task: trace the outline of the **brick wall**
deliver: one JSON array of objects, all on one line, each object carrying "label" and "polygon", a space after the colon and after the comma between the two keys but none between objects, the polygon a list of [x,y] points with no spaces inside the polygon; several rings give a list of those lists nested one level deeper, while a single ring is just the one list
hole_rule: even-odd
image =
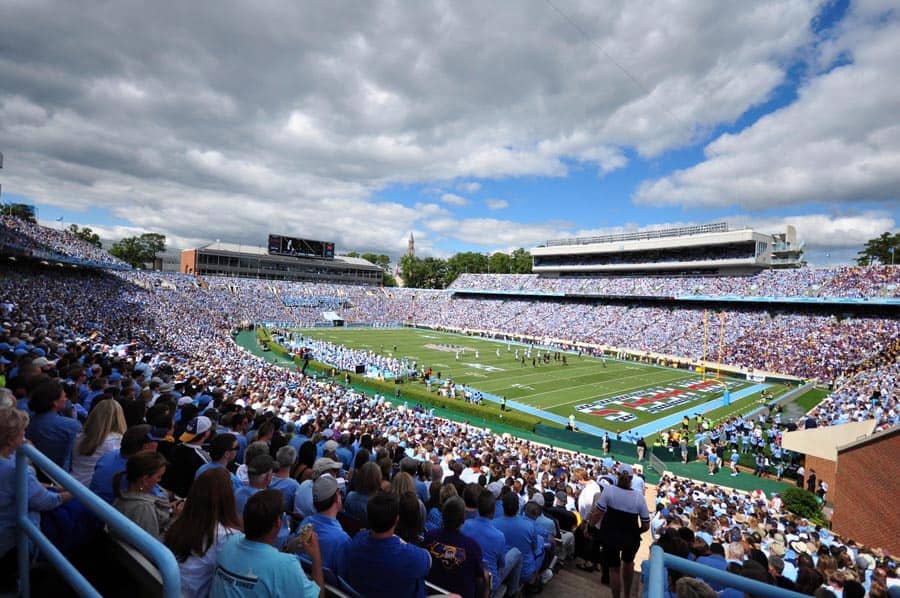
[{"label": "brick wall", "polygon": [[897,523],[899,518],[897,506],[900,495],[900,433],[895,431],[843,451],[838,455],[836,489],[833,498],[834,502],[833,529],[838,533],[867,545],[878,546],[895,555],[900,554],[900,535]]}]

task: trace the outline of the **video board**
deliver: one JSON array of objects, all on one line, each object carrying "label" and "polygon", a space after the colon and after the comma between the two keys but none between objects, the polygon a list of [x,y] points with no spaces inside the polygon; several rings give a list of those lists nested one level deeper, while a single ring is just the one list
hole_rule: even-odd
[{"label": "video board", "polygon": [[268,253],[271,255],[277,255],[297,257],[313,257],[334,259],[334,243],[270,234],[268,238]]}]

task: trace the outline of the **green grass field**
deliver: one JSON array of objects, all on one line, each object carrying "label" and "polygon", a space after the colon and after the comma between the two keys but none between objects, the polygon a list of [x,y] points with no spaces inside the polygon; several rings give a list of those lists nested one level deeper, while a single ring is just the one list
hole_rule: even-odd
[{"label": "green grass field", "polygon": [[[633,362],[567,355],[567,365],[551,359],[549,364],[533,366],[530,358],[524,364],[514,358],[516,349],[522,357],[524,347],[479,338],[420,329],[317,328],[298,331],[303,335],[347,346],[416,361],[421,366],[431,367],[435,373],[483,392],[501,396],[564,417],[574,413],[578,421],[613,431],[625,430],[704,403],[722,395],[723,387],[714,383],[702,384],[700,373]],[[748,381],[724,378],[733,393],[750,385]],[[731,409],[740,409],[745,404],[750,405],[755,399],[750,397],[732,403]]]}]

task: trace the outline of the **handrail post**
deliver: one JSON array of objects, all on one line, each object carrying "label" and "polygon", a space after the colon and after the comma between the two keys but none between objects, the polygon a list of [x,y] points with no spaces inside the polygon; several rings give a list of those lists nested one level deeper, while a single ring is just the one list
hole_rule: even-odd
[{"label": "handrail post", "polygon": [[15,485],[16,497],[16,519],[17,523],[16,530],[18,566],[19,576],[19,586],[20,596],[30,597],[30,560],[29,539],[24,528],[19,522],[24,517],[28,517],[28,502],[29,494],[28,490],[27,459],[23,452],[19,450],[16,455]]},{"label": "handrail post", "polygon": [[650,564],[648,584],[648,598],[661,598],[664,596],[665,582],[664,553],[663,549],[657,545],[653,545],[650,550]]}]

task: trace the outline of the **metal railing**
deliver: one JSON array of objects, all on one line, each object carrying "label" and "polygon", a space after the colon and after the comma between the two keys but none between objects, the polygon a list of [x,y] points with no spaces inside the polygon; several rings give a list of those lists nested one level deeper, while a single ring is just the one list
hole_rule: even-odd
[{"label": "metal railing", "polygon": [[728,232],[729,228],[726,222],[710,224],[640,231],[600,236],[551,239],[546,242],[547,247],[576,245],[630,241],[645,240],[721,232]]},{"label": "metal railing", "polygon": [[746,593],[755,597],[768,598],[804,598],[804,594],[792,591],[747,578],[666,553],[658,546],[652,546],[650,553],[650,563],[647,590],[647,598],[664,598],[668,582],[666,570],[671,569],[693,577],[701,578],[707,582],[714,582]]},{"label": "metal railing", "polygon": [[106,523],[111,532],[134,547],[148,558],[159,570],[163,584],[163,595],[167,598],[179,598],[181,594],[181,582],[179,569],[173,553],[165,546],[77,481],[42,453],[30,445],[23,445],[16,451],[16,505],[18,566],[20,583],[20,596],[30,597],[30,557],[29,544],[32,540],[43,555],[57,570],[63,578],[79,595],[101,598],[101,595],[28,517],[28,459],[69,492],[97,517]]}]

